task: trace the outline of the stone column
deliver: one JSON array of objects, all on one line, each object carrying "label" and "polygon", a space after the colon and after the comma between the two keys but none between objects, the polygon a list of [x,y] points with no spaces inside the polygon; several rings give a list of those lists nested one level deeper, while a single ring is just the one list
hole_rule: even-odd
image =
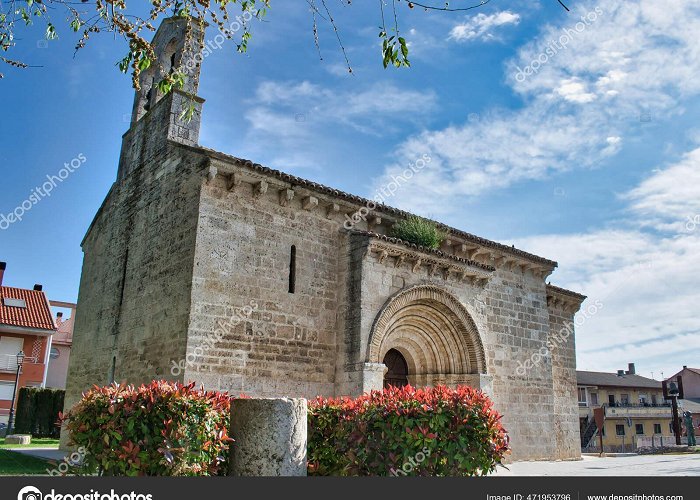
[{"label": "stone column", "polygon": [[231,446],[231,461],[229,475],[234,476],[305,476],[307,472],[307,401],[303,399],[273,398],[248,399],[234,398],[231,403],[231,425],[230,434],[234,441]]},{"label": "stone column", "polygon": [[382,390],[383,388],[384,376],[388,369],[383,363],[363,363],[362,382],[362,393],[368,393],[373,390]]}]

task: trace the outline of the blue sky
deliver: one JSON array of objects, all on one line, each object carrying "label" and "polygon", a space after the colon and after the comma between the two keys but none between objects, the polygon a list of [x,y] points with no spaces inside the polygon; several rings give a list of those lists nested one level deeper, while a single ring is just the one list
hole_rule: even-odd
[{"label": "blue sky", "polygon": [[[400,30],[410,43],[412,69],[383,70],[377,40],[379,12],[376,2],[331,3],[354,73],[349,75],[331,29],[320,20],[321,61],[315,48],[306,1],[274,2],[265,22],[256,24],[248,55],[237,54],[232,44],[213,52],[204,62],[199,93],[205,100],[200,144],[367,197],[415,159],[427,153],[433,161],[387,203],[559,261],[551,282],[588,294],[590,304],[599,299],[605,306],[577,329],[578,368],[614,371],[636,361],[640,374],[671,375],[683,365],[700,365],[700,336],[697,315],[700,250],[700,98],[700,51],[694,37],[700,30],[700,6],[689,0],[661,4],[648,0],[620,0],[613,3],[571,2],[569,14],[555,0],[492,2],[468,13],[429,13],[399,5]],[[0,214],[10,213],[39,185],[81,154],[88,160],[19,221],[0,233],[0,259],[8,262],[5,284],[26,287],[41,282],[52,299],[76,301],[82,257],[79,243],[115,177],[121,136],[126,131],[133,97],[129,79],[114,67],[126,47],[108,34],[95,37],[74,56],[75,39],[65,31],[45,49],[38,28],[20,33],[14,56],[39,67],[20,70],[3,67],[6,101],[0,128],[2,177]],[[517,69],[534,68],[525,77]]]}]

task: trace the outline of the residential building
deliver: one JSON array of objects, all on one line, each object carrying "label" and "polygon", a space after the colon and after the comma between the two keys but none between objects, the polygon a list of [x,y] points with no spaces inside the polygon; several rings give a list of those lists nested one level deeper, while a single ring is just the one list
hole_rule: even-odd
[{"label": "residential building", "polygon": [[684,365],[682,370],[671,376],[666,379],[668,381],[677,381],[678,377],[682,377],[684,398],[689,399],[693,399],[700,398],[700,368],[690,368]]},{"label": "residential building", "polygon": [[42,289],[42,285],[35,285],[32,290],[3,286],[3,280],[6,267],[5,262],[0,262],[0,423],[7,423],[14,389],[17,370],[17,354],[21,351],[26,355],[21,369],[18,387],[30,386],[43,386],[46,382],[48,360],[51,347],[52,335],[57,329],[50,307],[49,301]]},{"label": "residential building", "polygon": [[71,310],[70,316],[65,320],[62,312],[58,312],[56,316],[57,331],[53,336],[49,357],[48,372],[46,380],[46,388],[65,389],[66,385],[70,355],[72,346],[73,328],[77,304],[57,301],[50,301],[51,307],[67,308]]},{"label": "residential building", "polygon": [[661,382],[637,375],[634,363],[629,363],[627,370],[620,370],[616,373],[583,371],[577,371],[578,398],[582,448],[587,451],[599,451],[599,439],[593,415],[593,409],[603,407],[605,412],[605,421],[603,431],[603,444],[605,452],[624,451],[635,451],[639,438],[654,438],[654,444],[669,443],[675,442],[672,426],[672,412],[670,403],[664,400]]}]

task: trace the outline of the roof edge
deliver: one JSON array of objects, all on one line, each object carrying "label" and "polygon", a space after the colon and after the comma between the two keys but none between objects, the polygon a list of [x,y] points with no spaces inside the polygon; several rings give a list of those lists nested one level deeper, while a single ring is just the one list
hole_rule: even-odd
[{"label": "roof edge", "polygon": [[94,216],[80,244],[81,248],[82,248],[85,242],[95,225],[105,206],[107,202],[110,198],[116,186],[117,182],[115,180],[112,184],[108,192]]},{"label": "roof edge", "polygon": [[[175,146],[203,154],[208,157],[231,163],[257,171],[264,174],[276,177],[283,181],[295,184],[329,195],[338,197],[350,202],[364,205],[375,202],[366,198],[348,193],[299,177],[255,163],[250,160],[243,159],[202,146],[192,146],[169,140]],[[557,262],[528,252],[469,233],[432,219],[426,219],[435,223],[438,227],[475,244],[487,247],[525,259],[548,267],[552,270],[558,266]],[[404,218],[415,214],[384,204],[376,204],[376,210],[396,215]]]},{"label": "roof edge", "polygon": [[357,235],[361,235],[369,237],[371,239],[381,240],[390,243],[403,246],[413,250],[434,255],[437,257],[448,259],[473,267],[477,267],[486,271],[493,272],[497,269],[490,265],[480,263],[469,259],[465,259],[458,256],[446,253],[438,249],[433,249],[412,243],[408,241],[393,237],[379,234],[373,232],[353,229],[350,233]]},{"label": "roof edge", "polygon": [[[578,299],[581,303],[588,297],[586,296],[573,291],[553,285],[549,283],[546,286],[548,292],[551,292],[557,294],[562,295],[576,299]],[[603,371],[599,373],[604,373]]]}]

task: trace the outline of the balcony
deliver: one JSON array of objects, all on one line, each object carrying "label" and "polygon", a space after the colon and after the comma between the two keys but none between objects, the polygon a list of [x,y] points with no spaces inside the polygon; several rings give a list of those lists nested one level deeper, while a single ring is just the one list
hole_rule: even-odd
[{"label": "balcony", "polygon": [[[16,355],[0,354],[0,372],[5,372],[16,373],[17,369],[17,359]],[[37,359],[33,357],[28,357],[28,356],[24,358],[24,364],[37,364]]]},{"label": "balcony", "polygon": [[614,405],[604,404],[606,418],[666,418],[670,417],[671,411],[671,403],[652,404],[648,403],[641,404],[615,403]]}]

